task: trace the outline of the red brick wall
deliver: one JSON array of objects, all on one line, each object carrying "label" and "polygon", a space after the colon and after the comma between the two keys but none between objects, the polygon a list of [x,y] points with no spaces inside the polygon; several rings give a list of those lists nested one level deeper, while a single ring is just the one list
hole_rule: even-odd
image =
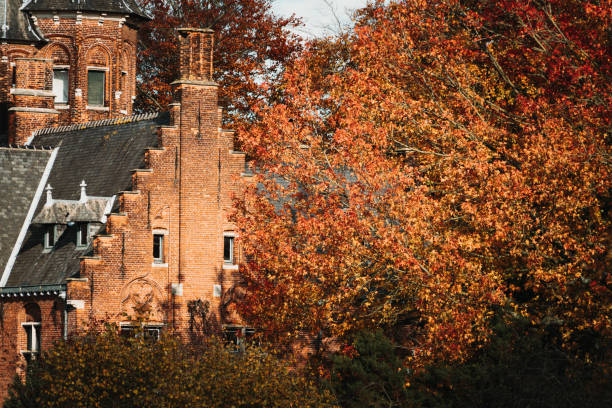
[{"label": "red brick wall", "polygon": [[[23,105],[24,101],[17,98],[11,93],[12,80],[16,59],[21,57],[50,58],[54,66],[69,66],[69,97],[68,104],[58,104],[54,106],[59,112],[54,121],[42,121],[36,128],[85,122],[133,114],[132,104],[136,91],[136,67],[137,27],[126,23],[124,16],[104,16],[93,13],[62,13],[54,16],[48,13],[36,13],[33,20],[48,41],[34,45],[14,44],[0,44],[0,103],[7,103],[15,107],[33,107],[44,102],[25,101],[30,105]],[[92,107],[87,105],[87,77],[88,67],[101,69],[106,71],[104,107]],[[33,78],[33,82],[19,83],[16,88],[36,89],[38,79]],[[8,137],[15,142],[23,140],[21,136]],[[29,72],[25,71],[16,75],[29,78]],[[0,125],[0,132],[7,128],[7,122]],[[15,68],[20,71],[19,63]]]},{"label": "red brick wall", "polygon": [[16,374],[22,375],[25,367],[25,359],[21,353],[26,347],[26,333],[21,324],[29,320],[26,311],[26,305],[34,302],[40,308],[41,316],[41,351],[51,347],[56,341],[62,338],[63,328],[63,316],[64,304],[62,299],[47,297],[21,297],[17,298],[3,298],[0,303],[0,404],[7,395],[7,388],[13,380]]},{"label": "red brick wall", "polygon": [[[88,325],[92,319],[127,323],[130,318],[145,317],[152,323],[159,323],[187,334],[190,320],[188,302],[199,299],[210,302],[213,317],[218,328],[224,323],[241,323],[236,314],[228,313],[229,293],[238,280],[238,270],[224,267],[223,254],[223,231],[234,231],[227,219],[234,196],[242,191],[245,155],[233,151],[233,132],[222,130],[222,113],[218,106],[217,85],[209,81],[212,70],[212,33],[201,30],[190,32],[183,31],[182,61],[186,61],[191,68],[181,70],[181,78],[175,82],[176,102],[172,108],[173,123],[159,130],[159,147],[145,151],[146,168],[133,173],[133,190],[118,194],[119,212],[108,217],[106,235],[98,235],[94,240],[94,255],[81,261],[81,279],[68,281],[67,300],[82,302],[84,307],[69,312],[67,327],[70,334]],[[2,329],[3,349],[0,359],[0,375],[12,373],[17,369],[18,315],[22,303],[0,302],[7,310],[7,329]],[[153,233],[164,233],[164,264],[153,263]],[[62,332],[49,327],[43,346],[60,337]],[[223,296],[213,297],[213,285],[221,285]],[[172,284],[182,284],[182,294],[173,295]],[[0,399],[6,385],[0,382]]]},{"label": "red brick wall", "polygon": [[[56,19],[51,16],[39,15],[35,23],[50,42],[38,51],[38,55],[53,59],[55,65],[69,65],[69,115],[63,114],[69,121],[61,124],[76,123],[132,114],[132,98],[135,94],[136,64],[137,29],[126,24],[120,16],[107,16],[103,18],[96,14],[82,14],[82,18],[77,18],[77,14],[62,16]],[[98,110],[87,107],[87,67],[107,68],[105,94],[105,110]]]},{"label": "red brick wall", "polygon": [[[89,280],[89,293],[80,292],[88,310],[83,315],[126,322],[125,314],[136,318],[134,307],[140,302],[147,303],[148,320],[186,331],[190,317],[187,306],[189,301],[198,299],[210,302],[216,323],[221,324],[236,316],[221,316],[222,305],[227,299],[223,297],[213,297],[213,285],[221,285],[224,291],[229,290],[237,280],[237,270],[223,269],[223,233],[234,229],[225,216],[232,205],[232,197],[241,191],[241,174],[244,170],[244,154],[233,152],[232,132],[221,131],[221,112],[217,104],[217,85],[209,82],[185,78],[198,78],[187,71],[182,71],[185,76],[175,83],[177,102],[173,107],[173,124],[160,130],[160,148],[149,149],[145,154],[147,169],[135,171],[133,175],[133,190],[119,195],[120,213],[109,216],[107,228],[109,235],[99,236],[94,241],[94,258],[83,260],[80,275]],[[152,252],[153,236],[156,232],[164,234],[164,264],[154,264]],[[198,31],[185,36],[184,40],[193,43],[191,35],[201,37],[199,43],[206,43],[206,37],[212,37],[211,33]],[[172,284],[183,284],[183,295],[173,296],[171,289]],[[210,55],[211,49],[205,47],[197,51]],[[182,60],[191,61],[198,60],[198,56],[187,58],[183,55]],[[211,65],[204,70],[210,72]]]},{"label": "red brick wall", "polygon": [[16,58],[14,62],[15,66],[15,87],[10,90],[14,107],[9,108],[8,116],[9,122],[8,142],[12,144],[21,145],[25,144],[34,131],[39,128],[54,126],[58,121],[58,112],[54,108],[54,97],[52,92],[53,70],[53,61],[49,59],[37,58]]}]

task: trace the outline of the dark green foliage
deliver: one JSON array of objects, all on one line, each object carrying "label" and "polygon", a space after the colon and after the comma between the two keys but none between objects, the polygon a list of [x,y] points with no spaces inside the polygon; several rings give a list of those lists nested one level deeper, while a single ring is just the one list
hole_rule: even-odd
[{"label": "dark green foliage", "polygon": [[350,356],[352,349],[344,350],[350,355],[335,355],[331,357],[331,369],[330,378],[326,385],[331,389],[340,404],[344,407],[399,407],[405,405],[407,394],[405,385],[407,381],[407,372],[403,367],[400,359],[395,355],[392,343],[380,332],[373,333],[363,332],[357,335],[354,345],[354,350],[356,354],[352,359]]},{"label": "dark green foliage", "polygon": [[543,328],[532,327],[526,322],[516,320],[509,323],[500,321],[495,327],[495,333],[490,343],[465,364],[453,366],[441,365],[430,367],[413,378],[410,390],[412,405],[423,407],[480,407],[519,408],[607,407],[612,406],[612,382],[606,372],[604,352],[594,361],[590,358],[577,358],[559,347],[559,337],[554,326]]},{"label": "dark green foliage", "polygon": [[16,376],[9,390],[9,395],[7,399],[4,403],[3,408],[36,408],[40,407],[40,400],[36,397],[40,394],[40,390],[44,387],[45,383],[40,377],[40,366],[36,360],[34,360],[28,365],[28,369],[26,373],[26,381],[22,382],[20,378]]},{"label": "dark green foliage", "polygon": [[612,407],[612,384],[607,363],[609,359],[609,346],[603,338],[591,338],[589,343],[596,346],[587,348],[577,344],[577,350],[570,352],[560,347],[561,341],[558,327],[553,324],[542,327],[536,327],[524,320],[499,312],[493,325],[494,329],[490,342],[465,363],[452,365],[441,363],[409,374],[404,368],[393,344],[381,333],[359,333],[353,347],[345,349],[343,354],[333,355],[330,359],[330,377],[325,384],[335,395],[341,406],[349,408],[365,407],[470,408],[535,408]]}]

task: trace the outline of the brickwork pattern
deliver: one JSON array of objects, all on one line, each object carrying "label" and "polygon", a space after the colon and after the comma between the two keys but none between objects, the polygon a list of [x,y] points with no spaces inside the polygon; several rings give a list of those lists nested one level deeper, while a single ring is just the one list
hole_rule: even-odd
[{"label": "brickwork pattern", "polygon": [[[91,282],[89,296],[85,300],[92,317],[125,322],[127,316],[136,317],[134,303],[150,302],[143,310],[151,322],[162,323],[186,333],[189,324],[188,301],[197,299],[210,302],[215,321],[220,325],[237,317],[224,314],[226,297],[213,297],[213,285],[221,285],[222,293],[227,292],[238,280],[237,270],[223,267],[223,231],[233,231],[233,227],[227,220],[233,197],[241,191],[241,175],[244,170],[245,155],[233,151],[233,133],[221,129],[221,112],[217,103],[217,85],[206,82],[194,83],[193,78],[203,79],[202,70],[207,73],[211,68],[198,63],[194,75],[181,70],[181,79],[175,83],[177,100],[172,109],[173,125],[159,129],[160,147],[148,149],[145,155],[147,168],[133,171],[133,190],[119,195],[120,211],[110,216],[107,223],[107,235],[98,236],[94,243],[94,256],[82,262],[81,275]],[[193,44],[211,44],[208,32],[194,31],[183,36],[182,53],[196,52],[210,55],[210,48],[185,46]],[[153,234],[164,234],[164,262],[156,265],[152,252]],[[206,58],[181,55],[181,61],[202,61]],[[173,285],[182,285],[182,295],[171,293]]]},{"label": "brickwork pattern", "polygon": [[[41,121],[37,128],[106,119],[115,117],[133,115],[133,101],[136,91],[136,62],[137,28],[127,24],[124,16],[107,16],[102,14],[84,13],[64,13],[55,15],[43,14],[34,14],[34,21],[39,30],[43,33],[49,42],[31,45],[15,44],[0,44],[0,103],[15,107],[37,107],[41,105],[59,110],[54,121]],[[40,78],[32,77],[23,64],[19,64],[17,60],[24,57],[51,59],[52,67],[68,69],[68,102],[64,104],[54,104],[53,99],[42,101],[24,100],[15,96],[12,88],[35,89]],[[88,71],[92,69],[105,72],[104,97],[103,106],[88,106]],[[20,135],[9,135],[10,143],[20,143],[24,138]],[[18,123],[13,126],[12,131],[23,125]],[[35,117],[29,121],[34,123],[41,118]],[[25,79],[25,83],[19,79]]]},{"label": "brickwork pattern", "polygon": [[25,357],[21,352],[27,349],[27,341],[26,332],[22,324],[33,319],[28,318],[26,311],[29,304],[36,304],[40,308],[41,338],[40,350],[44,350],[49,348],[57,341],[62,338],[64,328],[62,315],[65,307],[62,299],[47,297],[29,297],[8,298],[10,299],[0,301],[0,395],[1,401],[5,398],[8,387],[13,380],[16,374],[23,375],[26,363]]},{"label": "brickwork pattern", "polygon": [[[105,232],[93,238],[93,255],[81,260],[79,278],[68,279],[66,294],[67,303],[79,306],[66,309],[65,321],[61,314],[65,309],[61,299],[20,299],[0,300],[0,398],[5,398],[7,385],[24,364],[19,352],[23,347],[24,331],[20,324],[26,319],[23,311],[28,301],[40,305],[42,316],[43,349],[62,337],[64,326],[69,335],[100,319],[125,324],[136,318],[145,318],[151,324],[160,324],[188,336],[190,317],[187,303],[197,300],[210,302],[213,323],[219,328],[225,323],[240,324],[240,319],[232,310],[230,293],[239,280],[237,266],[223,264],[224,233],[234,232],[234,227],[228,220],[234,197],[243,191],[245,154],[233,151],[233,132],[222,129],[222,112],[218,105],[218,86],[211,82],[213,35],[209,30],[180,30],[182,67],[179,80],[174,83],[176,101],[171,107],[171,125],[159,128],[159,146],[148,148],[144,153],[145,168],[133,170],[131,191],[118,192],[118,211],[108,216]],[[135,31],[131,28],[117,27],[117,21],[83,19],[80,23],[61,17],[58,21],[52,18],[38,18],[37,24],[53,42],[28,56],[36,58],[16,60],[18,84],[28,91],[9,96],[30,109],[12,115],[12,126],[20,144],[51,116],[57,125],[104,119],[124,108],[130,113],[135,71],[134,47]],[[111,90],[127,74],[126,93],[109,102],[109,112],[86,110],[86,66],[71,61],[84,61],[87,66],[108,66]],[[49,70],[70,60],[71,86],[70,109],[56,113],[47,93],[50,88]],[[153,256],[153,234],[164,235],[163,260],[157,263]],[[214,285],[221,286],[221,296],[214,296]],[[21,68],[22,64],[30,67],[28,77]],[[83,89],[81,96],[72,92],[73,88]],[[236,248],[234,256],[238,259],[240,254]],[[31,109],[48,109],[45,113]]]}]

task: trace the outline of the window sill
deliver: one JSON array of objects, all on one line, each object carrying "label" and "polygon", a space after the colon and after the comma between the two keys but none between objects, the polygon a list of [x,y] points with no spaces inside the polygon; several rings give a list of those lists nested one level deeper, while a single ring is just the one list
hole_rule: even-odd
[{"label": "window sill", "polygon": [[168,267],[168,264],[167,263],[163,263],[153,262],[152,265],[152,267]]},{"label": "window sill", "polygon": [[237,270],[239,269],[239,265],[235,264],[223,264],[222,270]]},{"label": "window sill", "polygon": [[109,107],[103,106],[97,106],[87,105],[86,108],[88,110],[99,111],[103,111],[107,112],[111,109]]},{"label": "window sill", "polygon": [[66,110],[70,109],[70,105],[66,104],[63,104],[59,103],[61,104],[55,104],[54,107],[57,110]]}]

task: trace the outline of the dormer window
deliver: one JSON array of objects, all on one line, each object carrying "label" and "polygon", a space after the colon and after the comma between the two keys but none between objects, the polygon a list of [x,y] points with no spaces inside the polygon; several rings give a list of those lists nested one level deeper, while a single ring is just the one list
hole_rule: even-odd
[{"label": "dormer window", "polygon": [[44,249],[49,250],[51,250],[54,246],[57,241],[58,235],[58,229],[56,224],[51,224],[53,225],[47,225],[46,228],[44,235]]},{"label": "dormer window", "polygon": [[55,104],[68,104],[69,82],[69,73],[67,68],[53,68],[53,92],[55,95]]},{"label": "dormer window", "polygon": [[89,224],[87,223],[79,223],[78,225],[77,236],[77,247],[84,248],[85,246],[86,248],[89,243]]},{"label": "dormer window", "polygon": [[105,90],[106,72],[103,70],[94,70],[90,69],[88,72],[88,83],[87,104],[91,106],[96,106],[101,107],[105,105]]}]

